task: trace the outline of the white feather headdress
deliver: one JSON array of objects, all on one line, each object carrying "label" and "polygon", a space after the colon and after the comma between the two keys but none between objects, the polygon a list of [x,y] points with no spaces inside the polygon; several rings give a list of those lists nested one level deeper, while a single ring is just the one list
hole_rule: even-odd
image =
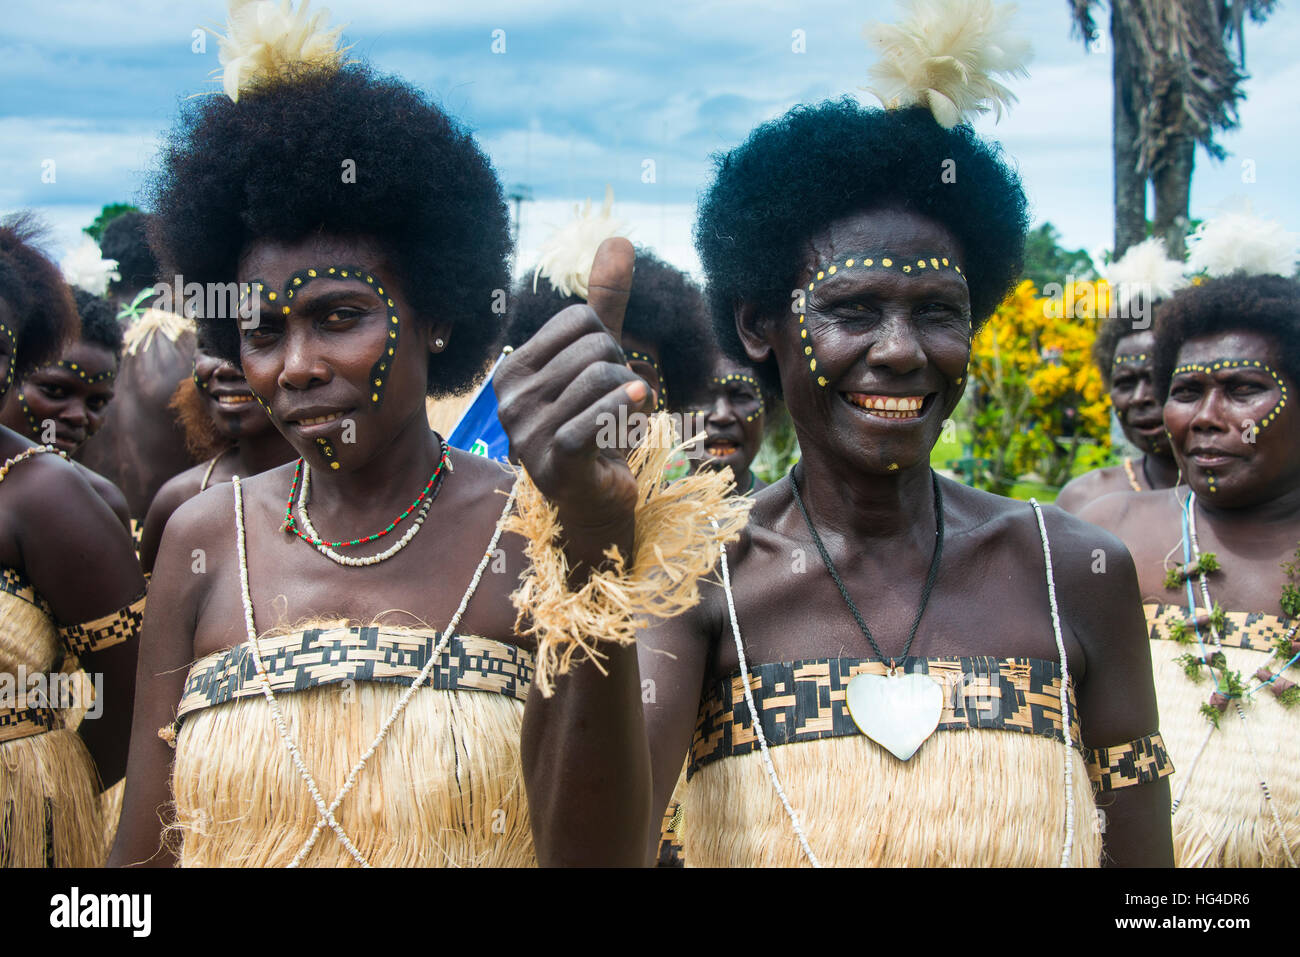
[{"label": "white feather headdress", "polygon": [[546,278],[557,291],[565,297],[576,294],[584,299],[588,296],[588,281],[598,247],[606,239],[623,234],[626,224],[612,217],[613,195],[612,186],[606,185],[604,201],[598,213],[593,214],[590,197],[581,208],[575,203],[575,219],[550,236],[541,248],[539,259],[534,274],[533,287],[536,292],[538,277]]},{"label": "white feather headdress", "polygon": [[1296,268],[1299,236],[1285,230],[1281,223],[1274,220],[1266,220],[1249,212],[1229,212],[1203,222],[1188,239],[1188,271],[1193,274],[1204,272],[1211,277],[1222,277],[1239,271],[1249,275],[1270,275],[1291,276]]},{"label": "white feather headdress", "polygon": [[1123,310],[1138,295],[1149,302],[1165,299],[1190,283],[1184,274],[1184,263],[1168,257],[1162,239],[1153,237],[1130,247],[1121,258],[1110,264],[1104,273],[1118,305]]},{"label": "white feather headdress", "polygon": [[101,297],[107,293],[110,280],[120,280],[117,260],[102,258],[101,249],[89,235],[83,235],[80,244],[63,258],[60,264],[61,272],[69,285]]},{"label": "white feather headdress", "polygon": [[1013,93],[993,77],[1028,76],[1026,65],[1031,56],[1031,44],[1010,29],[1016,6],[1010,3],[995,6],[991,0],[904,0],[905,19],[897,24],[870,23],[863,32],[869,43],[880,51],[881,58],[868,72],[875,86],[867,87],[889,109],[918,105],[929,107],[939,125],[949,129],[992,109],[1000,120],[1003,111],[1017,101]]},{"label": "white feather headdress", "polygon": [[346,48],[339,47],[343,26],[327,29],[329,17],[328,8],[309,15],[310,0],[304,0],[298,9],[293,9],[291,0],[230,0],[226,36],[217,35],[219,43],[220,80],[226,94],[237,103],[240,93],[254,87],[259,83],[308,66],[336,70],[343,65]]}]

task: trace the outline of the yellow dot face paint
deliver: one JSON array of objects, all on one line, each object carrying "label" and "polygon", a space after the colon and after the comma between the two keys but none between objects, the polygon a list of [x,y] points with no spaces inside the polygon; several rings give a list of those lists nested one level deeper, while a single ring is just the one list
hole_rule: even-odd
[{"label": "yellow dot face paint", "polygon": [[[377,292],[382,295],[383,289],[379,279],[365,270],[355,266],[336,265],[327,267],[308,267],[295,272],[286,283],[283,293],[286,300],[292,300],[296,292],[314,280],[325,279],[348,279],[354,281],[363,281],[369,286],[377,288]],[[378,408],[382,403],[384,397],[390,358],[394,356],[398,343],[400,322],[394,301],[388,297],[386,301],[389,317],[388,346],[371,368],[370,377],[372,384],[371,402],[372,408]],[[333,451],[324,440],[318,440],[318,447],[328,460],[333,455]],[[291,305],[285,304],[280,310],[285,317],[291,314]],[[260,291],[265,289],[265,284],[255,280],[251,285]],[[270,302],[276,301],[276,292],[265,293]]]},{"label": "yellow dot face paint", "polygon": [[[915,262],[899,263],[896,269],[894,257],[866,257],[856,254],[850,257],[819,265],[815,273],[815,278],[808,283],[807,291],[812,293],[820,282],[829,281],[832,277],[856,270],[877,268],[896,272],[906,275],[918,275],[925,270],[949,270],[960,276],[962,270],[947,258],[931,256],[918,258]],[[809,342],[804,348],[804,355],[809,358],[809,370],[819,386],[825,388],[829,381],[823,376],[817,374],[817,362],[807,328],[800,328],[800,338]],[[798,320],[801,325],[805,323],[806,315],[801,313]]]},{"label": "yellow dot face paint", "polygon": [[[1279,373],[1261,359],[1225,358],[1206,363],[1189,363],[1175,367],[1170,378],[1183,374],[1196,373],[1211,375],[1219,371],[1241,368],[1255,369],[1266,373],[1273,379],[1279,390],[1279,400],[1261,419],[1257,427],[1261,431],[1273,422],[1286,406],[1289,398],[1289,391],[1285,381]],[[1213,492],[1213,476],[1207,472],[1207,476]],[[1116,356],[1117,366],[1121,357]],[[1145,359],[1145,354],[1138,358]]]},{"label": "yellow dot face paint", "polygon": [[653,369],[659,382],[655,411],[663,411],[666,403],[667,388],[662,371],[659,366],[658,362],[648,355],[632,349],[626,349],[624,353],[627,359],[645,362]]}]

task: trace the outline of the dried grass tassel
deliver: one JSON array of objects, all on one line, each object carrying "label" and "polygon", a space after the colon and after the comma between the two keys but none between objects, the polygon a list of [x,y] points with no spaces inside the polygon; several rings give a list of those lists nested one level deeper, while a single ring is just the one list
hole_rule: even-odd
[{"label": "dried grass tassel", "polygon": [[535,685],[545,698],[553,693],[553,679],[588,659],[601,669],[599,642],[631,645],[647,617],[672,618],[699,603],[699,579],[714,570],[723,544],[736,539],[746,522],[752,500],[736,496],[730,471],[702,472],[665,484],[664,473],[679,447],[670,416],[662,412],[650,418],[645,442],[631,453],[628,464],[637,480],[638,500],[635,516],[635,542],[631,568],[616,547],[607,552],[612,566],[593,573],[578,591],[569,590],[569,565],[562,550],[562,531],[557,512],[523,470],[518,482],[517,508],[504,527],[527,539],[526,552],[530,565],[512,599],[518,613],[517,630],[537,640]]}]

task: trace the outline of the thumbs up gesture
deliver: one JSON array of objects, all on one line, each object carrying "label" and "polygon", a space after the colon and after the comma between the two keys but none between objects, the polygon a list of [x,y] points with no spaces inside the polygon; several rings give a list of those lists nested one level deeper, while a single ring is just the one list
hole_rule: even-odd
[{"label": "thumbs up gesture", "polygon": [[653,405],[650,386],[627,367],[620,343],[624,316],[631,289],[635,254],[630,241],[620,237],[604,240],[597,252],[589,279],[588,304],[570,306],[554,316],[530,340],[503,359],[494,379],[501,422],[509,438],[512,457],[524,465],[540,491],[557,506],[567,539],[590,537],[592,549],[578,548],[583,553],[629,538],[636,498],[636,483],[625,461],[626,449],[601,447],[599,440],[617,430],[601,429],[609,415],[618,420],[620,407],[628,407],[625,415],[649,411]]}]

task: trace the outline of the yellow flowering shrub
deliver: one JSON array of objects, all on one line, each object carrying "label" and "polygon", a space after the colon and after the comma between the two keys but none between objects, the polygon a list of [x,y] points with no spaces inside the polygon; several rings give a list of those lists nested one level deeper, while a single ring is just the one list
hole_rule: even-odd
[{"label": "yellow flowering shrub", "polygon": [[1104,281],[1072,283],[1058,299],[1041,297],[1031,281],[1025,279],[998,308],[971,345],[970,390],[973,407],[973,454],[984,463],[975,480],[983,487],[1005,495],[1018,478],[1033,474],[1049,485],[1060,486],[1069,480],[1077,457],[1084,448],[1109,449],[1109,398],[1090,356],[1100,317],[1109,311],[1109,290]]}]

